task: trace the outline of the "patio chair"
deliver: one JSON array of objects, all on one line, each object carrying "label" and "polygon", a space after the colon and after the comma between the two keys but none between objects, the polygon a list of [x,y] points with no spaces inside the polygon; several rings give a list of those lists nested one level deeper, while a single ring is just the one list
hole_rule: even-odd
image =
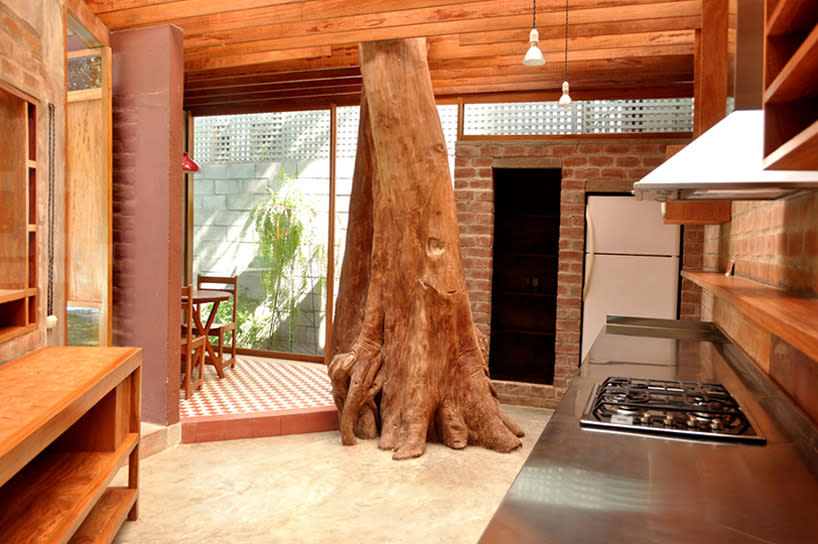
[{"label": "patio chair", "polygon": [[[203,378],[206,337],[197,335],[193,319],[194,310],[191,284],[182,287],[181,293],[182,301],[182,310],[184,315],[181,339],[181,348],[182,370],[184,375],[182,386],[185,392],[185,399],[190,399],[191,391],[203,387]],[[194,369],[198,369],[198,377],[194,378]]]},{"label": "patio chair", "polygon": [[[226,291],[231,294],[232,304],[232,320],[228,322],[214,322],[211,326],[209,332],[209,336],[216,336],[218,340],[217,346],[218,350],[218,356],[222,363],[223,369],[231,366],[235,368],[237,360],[236,355],[237,344],[236,339],[237,315],[237,298],[238,276],[227,277],[221,276],[213,276],[199,275],[197,279],[197,288],[200,290],[217,290]],[[230,350],[230,359],[225,362],[224,355],[225,344],[224,339],[226,333],[230,333],[231,339],[228,349]]]}]

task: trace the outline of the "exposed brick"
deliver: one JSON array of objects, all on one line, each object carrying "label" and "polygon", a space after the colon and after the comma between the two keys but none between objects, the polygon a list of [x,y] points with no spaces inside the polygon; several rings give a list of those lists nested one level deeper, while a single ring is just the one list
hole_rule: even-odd
[{"label": "exposed brick", "polygon": [[564,159],[563,163],[563,167],[569,167],[584,166],[588,164],[588,158],[585,156],[572,156]]},{"label": "exposed brick", "polygon": [[582,179],[591,179],[598,178],[601,176],[599,168],[575,168],[573,173],[575,178]]},{"label": "exposed brick", "polygon": [[615,164],[618,167],[624,167],[628,168],[633,167],[640,166],[641,162],[640,157],[633,155],[629,156],[616,157]]},{"label": "exposed brick", "polygon": [[577,147],[577,152],[581,154],[594,154],[599,153],[603,151],[603,146],[599,144],[589,144],[579,144]]},{"label": "exposed brick", "polygon": [[564,145],[556,145],[552,147],[552,152],[554,156],[562,156],[571,155],[576,152],[576,145],[568,145],[562,144]]},{"label": "exposed brick", "polygon": [[605,166],[611,166],[615,163],[613,157],[605,155],[601,155],[599,156],[592,156],[588,158],[588,164],[592,166],[602,167]]},{"label": "exposed brick", "polygon": [[631,146],[627,144],[606,144],[604,147],[604,152],[612,154],[625,154],[631,152]]},{"label": "exposed brick", "polygon": [[620,168],[603,168],[600,173],[601,177],[605,178],[609,178],[626,179],[626,173],[624,169]]}]

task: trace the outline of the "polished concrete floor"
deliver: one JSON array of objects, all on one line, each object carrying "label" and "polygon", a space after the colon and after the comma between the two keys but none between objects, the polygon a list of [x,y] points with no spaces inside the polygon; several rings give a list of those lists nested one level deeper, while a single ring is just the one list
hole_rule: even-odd
[{"label": "polished concrete floor", "polygon": [[[551,415],[551,411],[525,407],[506,406],[506,410],[526,432],[522,448],[507,455],[472,446],[458,452],[438,444],[430,444],[422,458],[398,462],[392,460],[390,452],[378,450],[376,441],[361,441],[354,447],[342,447],[338,431],[251,439],[178,445],[140,461],[140,520],[125,523],[115,543],[235,543],[240,544],[275,543],[476,543]],[[124,471],[117,476],[116,484],[123,485]]]}]

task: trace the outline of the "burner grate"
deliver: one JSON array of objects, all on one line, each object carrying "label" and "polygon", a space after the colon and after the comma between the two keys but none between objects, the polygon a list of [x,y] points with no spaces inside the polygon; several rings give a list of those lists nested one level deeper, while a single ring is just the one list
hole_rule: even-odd
[{"label": "burner grate", "polygon": [[581,420],[583,426],[614,430],[717,439],[729,439],[765,443],[765,438],[759,435],[739,404],[722,384],[681,381],[617,377],[610,377],[597,387],[589,400],[589,404]]}]

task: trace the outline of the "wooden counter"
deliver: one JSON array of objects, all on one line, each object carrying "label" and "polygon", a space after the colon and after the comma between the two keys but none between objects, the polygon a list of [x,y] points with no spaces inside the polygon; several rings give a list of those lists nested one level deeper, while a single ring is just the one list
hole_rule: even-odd
[{"label": "wooden counter", "polygon": [[721,273],[684,270],[681,277],[689,279],[707,291],[735,307],[747,318],[790,344],[814,360],[818,360],[818,298],[803,296],[781,289],[738,277],[728,277]]},{"label": "wooden counter", "polygon": [[[138,456],[141,386],[141,348],[47,347],[0,366],[0,389],[4,400],[0,418],[0,542],[54,543],[77,542],[111,542],[126,518],[134,520],[137,516]],[[129,469],[128,487],[108,487],[115,473],[127,461]]]}]

